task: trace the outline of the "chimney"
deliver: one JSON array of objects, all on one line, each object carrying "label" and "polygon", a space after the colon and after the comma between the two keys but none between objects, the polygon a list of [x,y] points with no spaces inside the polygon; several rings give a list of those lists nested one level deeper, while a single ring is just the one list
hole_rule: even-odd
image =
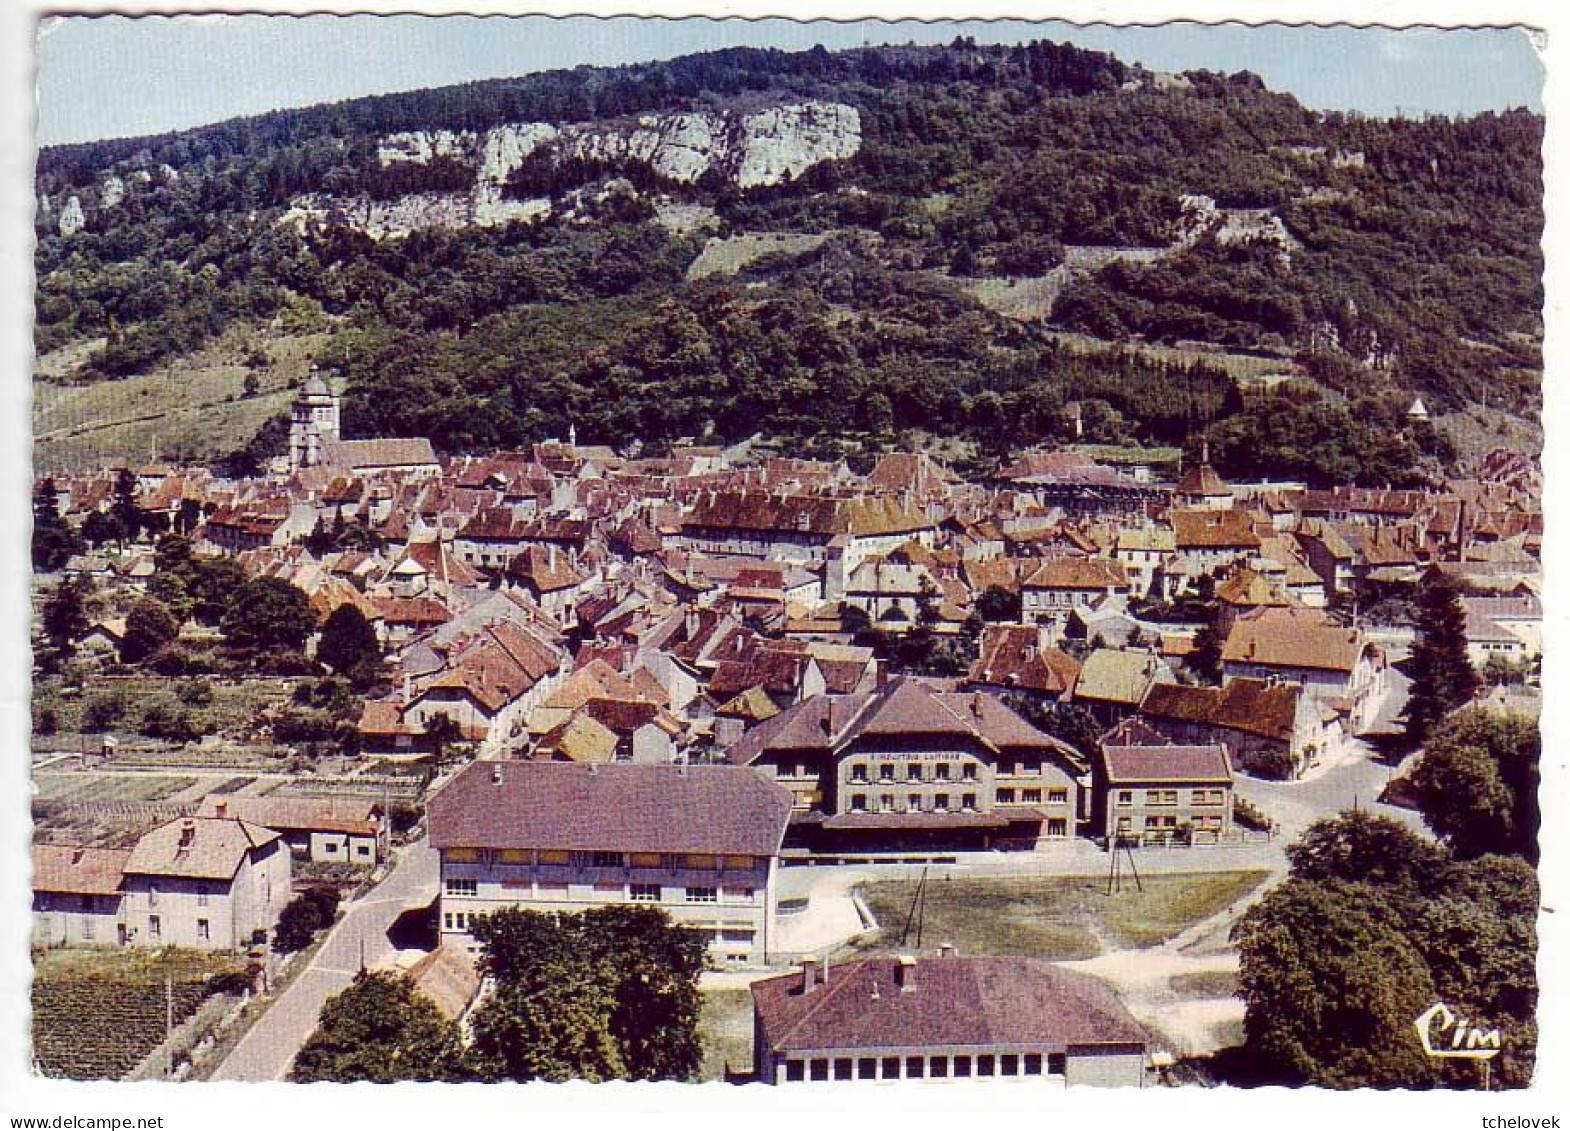
[{"label": "chimney", "polygon": [[952,958],[957,956],[957,947],[951,942],[944,942],[940,948],[940,956],[944,958]]},{"label": "chimney", "polygon": [[897,986],[902,993],[914,992],[915,986],[916,959],[909,955],[899,955],[895,969],[895,981]]},{"label": "chimney", "polygon": [[809,994],[817,988],[819,967],[817,959],[804,959],[801,964],[802,968],[802,977],[801,994]]},{"label": "chimney", "polygon": [[979,691],[973,692],[971,703],[971,713],[978,719],[982,718],[983,708],[983,693]]},{"label": "chimney", "polygon": [[228,817],[228,808],[227,799],[218,799],[215,804],[215,815],[220,819]]},{"label": "chimney", "polygon": [[503,782],[503,768],[500,762],[495,762],[492,767],[492,772],[491,779],[493,785],[500,786]]},{"label": "chimney", "polygon": [[186,817],[182,822],[179,836],[178,847],[183,850],[189,848],[194,842],[196,831],[196,825],[194,820]]}]

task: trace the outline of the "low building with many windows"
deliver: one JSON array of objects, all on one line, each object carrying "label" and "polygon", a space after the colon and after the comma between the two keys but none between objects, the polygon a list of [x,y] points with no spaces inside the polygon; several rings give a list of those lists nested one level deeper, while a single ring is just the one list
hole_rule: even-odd
[{"label": "low building with many windows", "polygon": [[443,943],[473,947],[468,929],[473,917],[513,906],[543,912],[576,912],[621,902],[659,905],[676,923],[706,933],[714,959],[728,965],[764,964],[774,944],[777,859],[791,808],[790,792],[741,767],[508,761],[471,763],[431,799],[428,809],[431,845],[440,853],[441,894],[438,920]]},{"label": "low building with many windows", "polygon": [[767,1084],[857,1080],[934,1082],[1009,1079],[1055,1084],[1142,1087],[1148,1082],[1149,1037],[1104,983],[1039,959],[1009,956],[960,957],[947,947],[941,957],[879,956],[825,968],[810,960],[798,971],[753,983],[755,1068],[758,1079]]}]

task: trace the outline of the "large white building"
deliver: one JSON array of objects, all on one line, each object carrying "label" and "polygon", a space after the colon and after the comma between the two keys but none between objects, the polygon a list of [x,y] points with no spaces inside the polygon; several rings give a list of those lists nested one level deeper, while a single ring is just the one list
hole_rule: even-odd
[{"label": "large white building", "polygon": [[473,948],[470,924],[475,916],[511,907],[547,912],[579,912],[596,907],[628,903],[660,906],[676,923],[705,933],[714,960],[729,965],[762,965],[774,948],[778,856],[791,808],[791,793],[741,766],[474,762],[438,792],[428,804],[430,843],[440,852],[441,889],[439,923],[443,944]]}]

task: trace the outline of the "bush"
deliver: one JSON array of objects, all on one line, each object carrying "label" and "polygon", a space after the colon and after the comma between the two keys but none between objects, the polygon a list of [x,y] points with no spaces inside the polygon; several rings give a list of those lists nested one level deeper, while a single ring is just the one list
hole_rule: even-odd
[{"label": "bush", "polygon": [[1276,747],[1244,752],[1239,758],[1240,768],[1251,775],[1268,780],[1283,781],[1291,779],[1294,775],[1295,766],[1289,751]]},{"label": "bush", "polygon": [[1247,799],[1234,795],[1233,804],[1233,819],[1237,825],[1258,831],[1270,831],[1275,823]]},{"label": "bush", "polygon": [[274,936],[273,949],[282,954],[297,952],[309,946],[317,933],[331,924],[336,913],[339,897],[337,889],[328,887],[317,887],[306,890],[285,906],[279,917]]}]

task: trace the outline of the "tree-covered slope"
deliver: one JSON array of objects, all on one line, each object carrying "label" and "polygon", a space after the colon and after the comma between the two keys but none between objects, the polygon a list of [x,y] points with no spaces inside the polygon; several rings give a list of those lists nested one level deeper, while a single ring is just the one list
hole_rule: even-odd
[{"label": "tree-covered slope", "polygon": [[[324,358],[347,382],[346,426],[358,434],[427,434],[448,451],[521,444],[577,423],[580,436],[618,445],[690,434],[733,439],[757,431],[878,447],[911,430],[969,436],[990,456],[1061,431],[1070,400],[1097,438],[1192,442],[1212,428],[1237,469],[1325,478],[1417,482],[1451,456],[1443,435],[1403,420],[1415,392],[1440,411],[1479,402],[1531,414],[1540,398],[1541,117],[1524,112],[1405,122],[1313,113],[1249,75],[1160,76],[1072,46],[979,47],[959,40],[945,48],[872,48],[836,53],[735,49],[635,67],[573,70],[285,111],[170,135],[45,149],[38,158],[37,347],[41,353],[99,340],[66,380],[112,380],[193,350],[230,325],[322,317],[336,332]],[[966,295],[961,285],[989,277],[1040,276],[1057,296],[1046,323],[1107,339],[1106,350],[1064,351],[1039,320],[999,317]],[[1272,356],[1300,380],[1270,393],[1241,387],[1215,364],[1158,357],[1142,344],[1193,341]],[[700,279],[685,273],[707,240],[738,232],[829,233],[829,239]],[[1276,454],[1238,440],[1282,432],[1300,439]]]}]

